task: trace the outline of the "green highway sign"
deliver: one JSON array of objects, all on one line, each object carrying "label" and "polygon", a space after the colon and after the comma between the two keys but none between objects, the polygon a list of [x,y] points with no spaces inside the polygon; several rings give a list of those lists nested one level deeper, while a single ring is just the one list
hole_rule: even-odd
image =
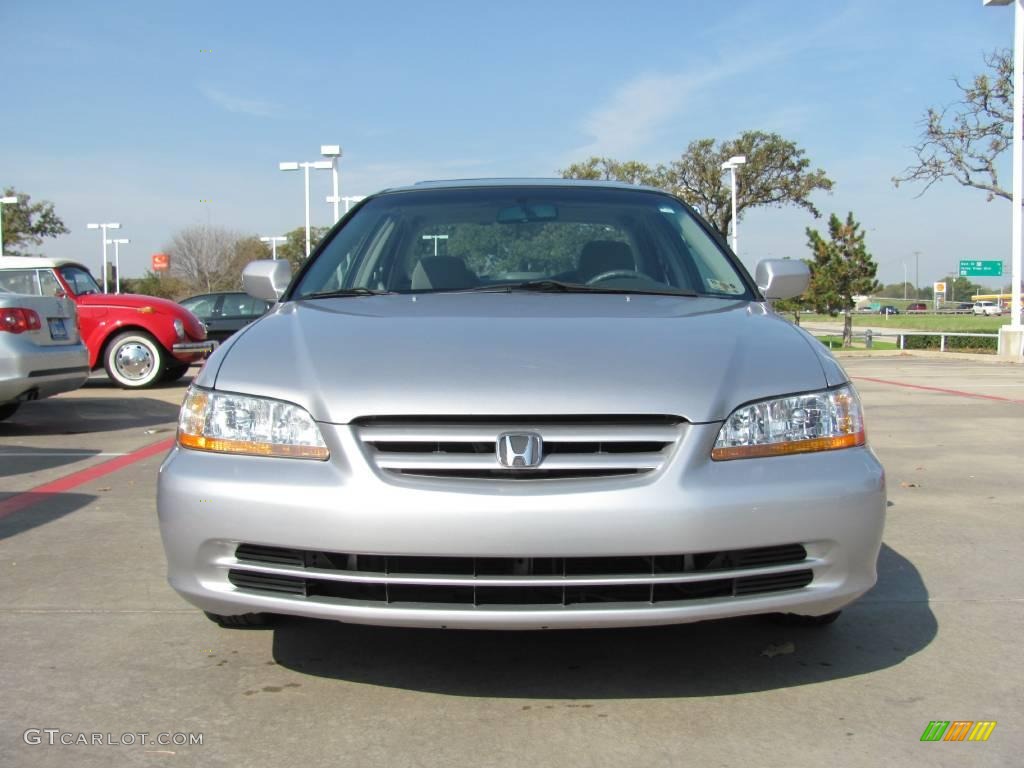
[{"label": "green highway sign", "polygon": [[994,277],[998,277],[1003,275],[1003,262],[992,260],[961,260],[959,263],[959,275],[963,277],[987,276]]}]

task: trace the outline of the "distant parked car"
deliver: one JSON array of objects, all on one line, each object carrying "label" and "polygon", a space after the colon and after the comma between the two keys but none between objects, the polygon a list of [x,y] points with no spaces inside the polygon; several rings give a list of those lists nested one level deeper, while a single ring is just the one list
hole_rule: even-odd
[{"label": "distant parked car", "polygon": [[973,312],[974,306],[973,302],[959,302],[954,311],[957,313],[968,313]]},{"label": "distant parked car", "polygon": [[1002,309],[999,303],[985,300],[985,301],[976,301],[973,306],[974,315],[999,316],[1002,314]]},{"label": "distant parked car", "polygon": [[205,358],[216,346],[215,342],[207,341],[205,329],[193,314],[172,301],[149,296],[128,294],[104,294],[86,266],[70,260],[20,257],[0,257],[0,287],[18,293],[71,299],[77,307],[81,337],[89,352],[89,369],[104,368],[113,381],[125,388],[144,388],[162,381],[173,381],[184,375],[192,362]]},{"label": "distant parked car", "polygon": [[40,399],[79,388],[89,378],[88,351],[81,341],[74,302],[67,298],[21,295],[0,288],[0,421],[11,417],[24,401]]},{"label": "distant parked car", "polygon": [[923,313],[928,311],[927,305],[923,303],[912,303],[907,306],[906,311],[908,313]]},{"label": "distant parked car", "polygon": [[896,315],[900,314],[899,310],[895,306],[889,305],[883,305],[878,309],[879,314],[884,315]]},{"label": "distant parked car", "polygon": [[183,300],[179,303],[197,316],[206,325],[208,338],[221,342],[236,332],[263,315],[272,306],[270,302],[255,298],[243,292],[223,292],[198,295]]}]

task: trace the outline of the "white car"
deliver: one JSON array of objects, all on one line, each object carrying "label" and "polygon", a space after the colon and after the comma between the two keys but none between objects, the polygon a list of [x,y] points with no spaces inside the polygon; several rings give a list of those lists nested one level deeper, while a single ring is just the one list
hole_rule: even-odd
[{"label": "white car", "polygon": [[81,340],[74,301],[68,298],[22,295],[0,289],[0,421],[10,418],[24,401],[40,399],[79,388],[89,377],[88,351]]},{"label": "white car", "polygon": [[1002,309],[1000,304],[996,302],[985,300],[987,301],[978,301],[974,303],[973,310],[974,314],[977,315],[1000,316],[1002,313]]}]

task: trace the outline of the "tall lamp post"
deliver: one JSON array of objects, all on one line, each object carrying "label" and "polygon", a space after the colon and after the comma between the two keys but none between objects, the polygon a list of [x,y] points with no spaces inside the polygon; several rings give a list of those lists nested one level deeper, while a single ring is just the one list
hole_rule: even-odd
[{"label": "tall lamp post", "polygon": [[3,256],[3,240],[2,217],[2,213],[3,205],[7,204],[14,205],[18,203],[19,199],[17,196],[5,196],[0,198],[0,256]]},{"label": "tall lamp post", "polygon": [[424,240],[433,240],[434,250],[434,256],[436,257],[438,254],[438,240],[447,240],[450,236],[446,234],[441,235],[423,235],[422,238]]},{"label": "tall lamp post", "polygon": [[267,242],[271,243],[272,249],[272,257],[275,261],[277,259],[276,250],[277,242],[284,242],[287,238],[283,236],[262,236],[258,239],[263,242]]},{"label": "tall lamp post", "polygon": [[342,155],[342,151],[340,145],[321,145],[321,156],[329,159],[332,176],[332,182],[333,194],[327,197],[326,201],[333,204],[333,220],[335,223],[340,219],[339,208],[339,204],[342,200],[339,196],[339,181],[338,162]]},{"label": "tall lamp post", "polygon": [[747,162],[745,155],[738,155],[730,158],[721,166],[722,170],[729,170],[731,175],[731,196],[732,214],[731,218],[732,226],[732,249],[738,257],[738,233],[737,210],[737,182],[736,169]]},{"label": "tall lamp post", "polygon": [[309,186],[309,172],[310,168],[329,170],[332,166],[332,162],[324,160],[325,161],[304,162],[300,163],[296,162],[283,162],[279,163],[279,169],[283,171],[294,171],[300,168],[304,169],[305,213],[305,255],[308,259],[311,250],[310,237],[310,209]]},{"label": "tall lamp post", "polygon": [[120,281],[119,258],[119,244],[128,244],[132,241],[129,239],[120,238],[122,239],[108,239],[106,244],[113,244],[115,252],[114,260],[115,264],[115,293],[120,294]]},{"label": "tall lamp post", "polygon": [[983,0],[983,6],[999,6],[1014,5],[1014,53],[1013,98],[1012,184],[1011,323],[1000,328],[1000,347],[1004,353],[1020,358],[1024,356],[1024,326],[1021,321],[1022,239],[1022,206],[1024,202],[1024,0]]},{"label": "tall lamp post", "polygon": [[93,230],[98,229],[102,231],[102,256],[103,288],[105,294],[108,290],[107,259],[107,245],[108,241],[107,234],[107,230],[113,230],[120,229],[121,225],[118,223],[87,223],[87,229]]},{"label": "tall lamp post", "polygon": [[345,202],[345,213],[348,213],[350,209],[352,204],[357,203],[365,199],[365,196],[359,195],[354,196],[345,196],[340,199]]}]

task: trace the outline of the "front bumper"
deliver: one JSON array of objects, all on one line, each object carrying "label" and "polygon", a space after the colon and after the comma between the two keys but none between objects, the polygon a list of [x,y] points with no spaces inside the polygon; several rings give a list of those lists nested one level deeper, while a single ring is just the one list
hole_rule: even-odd
[{"label": "front bumper", "polygon": [[218,346],[219,342],[212,340],[206,340],[197,342],[180,342],[173,345],[171,351],[174,357],[181,362],[195,362],[207,358]]},{"label": "front bumper", "polygon": [[78,389],[88,378],[90,373],[88,351],[83,343],[41,346],[5,333],[4,348],[0,358],[0,404],[21,399],[39,399]]},{"label": "front bumper", "polygon": [[[714,463],[708,458],[720,425],[690,425],[663,468],[643,478],[564,479],[498,482],[390,477],[371,467],[349,426],[320,425],[333,457],[327,462],[218,455],[175,448],[161,467],[158,488],[158,512],[171,585],[188,601],[209,612],[228,615],[263,611],[379,625],[511,629],[602,627],[681,623],[749,614],[784,612],[818,615],[834,611],[860,596],[874,584],[885,511],[884,472],[869,448],[854,448],[824,453]],[[394,599],[363,599],[357,594],[296,594],[238,585],[238,572],[288,580],[303,576],[353,581],[363,585],[419,581],[425,586],[445,585],[451,578],[343,572],[247,562],[235,552],[240,544],[363,555],[440,558],[651,558],[799,544],[807,553],[802,561],[774,567],[773,573],[809,572],[809,584],[756,594],[729,593],[676,601],[562,602],[558,604],[480,605]],[[766,571],[746,568],[677,577],[690,582],[746,578]],[[590,581],[653,581],[651,575],[619,573]],[[538,583],[534,574],[504,578],[510,587]],[[484,577],[459,577],[473,592],[489,583]],[[543,584],[560,584],[556,575],[545,577]],[[581,584],[568,576],[570,588]]]}]

